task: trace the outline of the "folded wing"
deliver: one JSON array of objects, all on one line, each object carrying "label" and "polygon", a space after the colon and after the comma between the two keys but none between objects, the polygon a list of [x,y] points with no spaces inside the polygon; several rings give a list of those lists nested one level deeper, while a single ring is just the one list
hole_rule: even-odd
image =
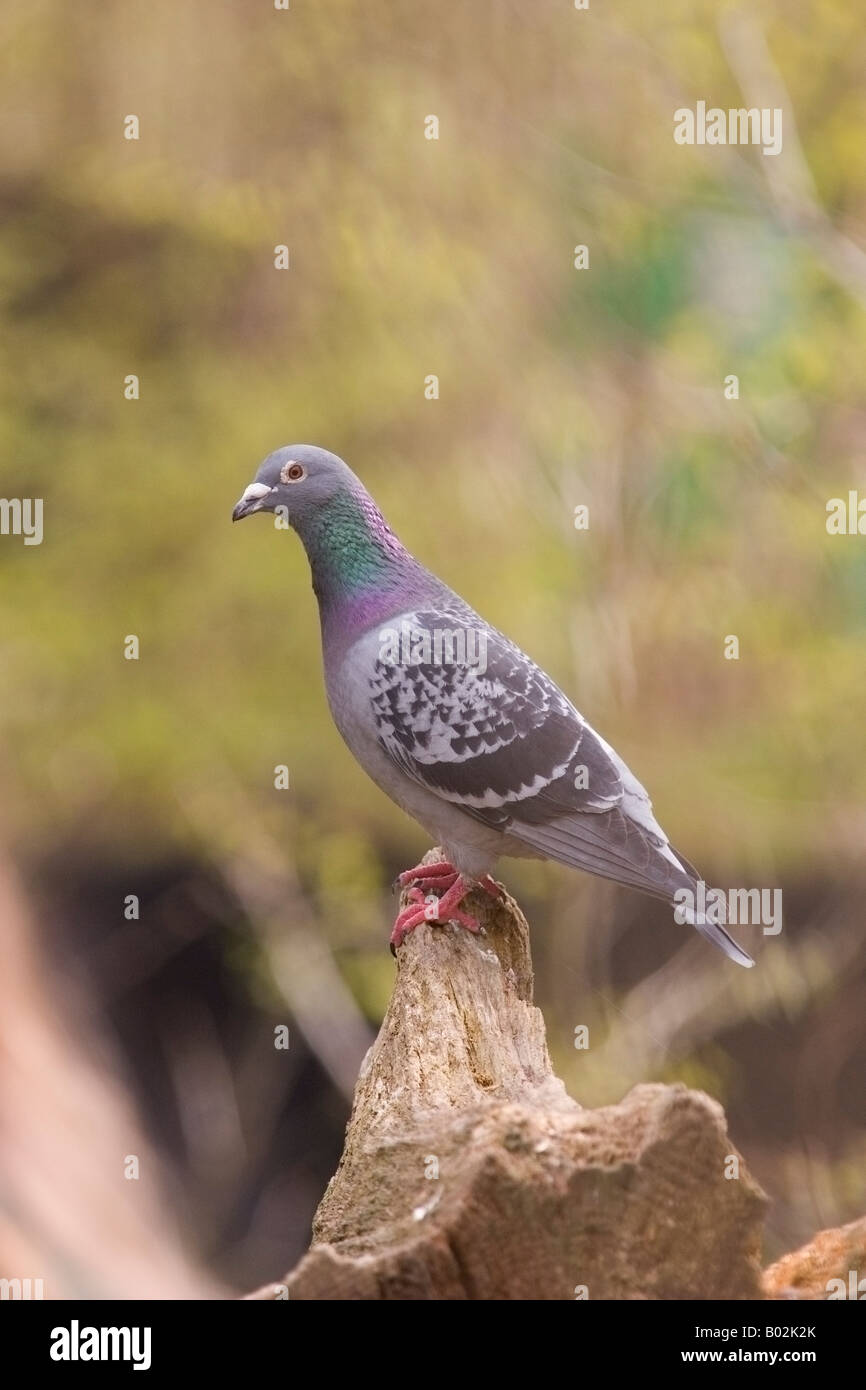
[{"label": "folded wing", "polygon": [[[696,885],[698,874],[673,848],[653,816],[649,795],[612,748],[592,729],[552,680],[514,644],[463,608],[418,611],[404,616],[401,623],[408,635],[397,662],[377,661],[370,688],[380,744],[402,769],[417,782],[471,816],[519,840],[539,854],[670,901],[677,889]],[[696,927],[741,964],[752,962],[717,923],[695,921]]]}]

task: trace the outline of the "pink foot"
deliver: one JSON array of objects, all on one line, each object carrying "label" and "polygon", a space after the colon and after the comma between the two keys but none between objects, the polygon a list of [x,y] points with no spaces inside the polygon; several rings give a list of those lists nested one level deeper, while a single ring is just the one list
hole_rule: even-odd
[{"label": "pink foot", "polygon": [[457,872],[452,864],[446,860],[427,864],[419,864],[399,875],[398,882],[402,887],[421,879],[432,879],[444,876],[456,876]]},{"label": "pink foot", "polygon": [[458,877],[457,870],[452,873],[433,878],[419,877],[413,881],[413,886],[418,888],[425,894],[434,890],[440,894],[445,894],[454,884]]},{"label": "pink foot", "polygon": [[411,904],[401,911],[396,918],[391,938],[391,945],[395,943],[397,937],[397,945],[402,940],[404,932],[404,924],[417,914],[419,909],[426,906],[426,899],[424,893],[413,886],[408,891],[407,895]]},{"label": "pink foot", "polygon": [[[425,893],[436,887],[447,892],[457,880],[458,872],[449,861],[440,861],[429,864],[420,864],[400,874],[397,881],[402,888],[410,884],[421,888]],[[504,891],[488,874],[484,874],[478,881],[478,885],[493,898],[500,899],[504,896]]]},{"label": "pink foot", "polygon": [[[439,886],[444,886],[443,879],[451,879],[443,896],[438,899],[434,897],[428,902],[419,888],[413,886],[408,893],[413,902],[397,916],[390,939],[392,951],[396,950],[409,932],[425,922],[443,922],[453,921],[474,933],[479,931],[479,924],[476,919],[461,911],[460,904],[475,885],[448,865],[446,871],[435,876]],[[423,871],[429,868],[437,868],[446,866],[418,866]]]}]

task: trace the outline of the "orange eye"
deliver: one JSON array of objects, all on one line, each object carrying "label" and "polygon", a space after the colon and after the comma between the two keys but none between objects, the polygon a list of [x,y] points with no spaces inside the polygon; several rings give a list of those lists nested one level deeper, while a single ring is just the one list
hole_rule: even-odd
[{"label": "orange eye", "polygon": [[306,469],[299,462],[290,462],[282,468],[281,477],[284,482],[296,482],[302,480],[306,475]]}]

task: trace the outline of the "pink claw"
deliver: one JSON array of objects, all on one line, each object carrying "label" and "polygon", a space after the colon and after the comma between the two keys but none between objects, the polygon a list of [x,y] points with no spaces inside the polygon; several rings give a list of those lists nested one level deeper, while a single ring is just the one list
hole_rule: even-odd
[{"label": "pink claw", "polygon": [[424,894],[435,889],[444,893],[448,891],[457,880],[458,875],[455,871],[448,875],[442,875],[436,878],[419,878],[414,881],[415,886],[419,888]]},{"label": "pink claw", "polygon": [[409,870],[402,872],[399,876],[398,881],[402,887],[421,879],[437,879],[443,876],[456,876],[457,872],[448,861],[438,861],[430,864],[420,864]]},{"label": "pink claw", "polygon": [[[392,951],[399,946],[409,932],[426,922],[444,923],[452,920],[475,934],[481,929],[478,921],[460,909],[460,904],[475,885],[456,872],[451,865],[419,866],[409,875],[427,886],[436,886],[447,889],[441,897],[426,901],[423,892],[416,885],[410,888],[408,894],[412,905],[404,909],[397,917],[391,936]],[[432,868],[442,869],[434,878],[434,884],[430,885],[427,870]],[[482,884],[489,893],[492,889],[482,880]],[[502,892],[493,884],[497,896]],[[407,876],[401,874],[401,881]]]},{"label": "pink claw", "polygon": [[399,936],[396,945],[402,939],[404,923],[417,913],[419,909],[418,904],[425,904],[425,898],[421,891],[413,887],[407,893],[411,905],[403,909],[396,918],[391,939],[393,945],[395,938]]}]

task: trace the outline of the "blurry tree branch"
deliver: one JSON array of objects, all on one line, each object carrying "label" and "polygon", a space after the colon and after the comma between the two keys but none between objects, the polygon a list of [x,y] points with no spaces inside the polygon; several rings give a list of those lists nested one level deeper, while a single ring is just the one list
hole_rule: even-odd
[{"label": "blurry tree branch", "polygon": [[660,969],[643,979],[626,994],[617,1010],[620,1024],[598,1048],[594,1060],[599,1069],[622,1077],[626,1081],[692,1053],[725,1029],[752,1018],[770,1015],[795,1016],[823,990],[830,990],[847,969],[854,967],[862,951],[862,930],[852,918],[841,910],[828,915],[798,940],[762,954],[759,969],[732,980],[707,953],[678,952]]},{"label": "blurry tree branch", "polygon": [[854,297],[866,306],[866,253],[835,227],[820,201],[800,140],[791,97],[771,54],[759,21],[750,8],[725,9],[718,18],[720,37],[730,66],[748,104],[758,108],[780,108],[783,112],[783,147],[777,156],[761,159],[760,163],[777,210],[784,224],[807,240],[830,274]]},{"label": "blurry tree branch", "polygon": [[316,928],[315,919],[297,877],[291,855],[275,841],[251,800],[225,767],[209,776],[206,792],[189,786],[181,795],[182,804],[207,853],[242,906],[255,931],[275,985],[304,1038],[342,1095],[351,1102],[359,1064],[374,1035],[338,970],[325,937]]}]

